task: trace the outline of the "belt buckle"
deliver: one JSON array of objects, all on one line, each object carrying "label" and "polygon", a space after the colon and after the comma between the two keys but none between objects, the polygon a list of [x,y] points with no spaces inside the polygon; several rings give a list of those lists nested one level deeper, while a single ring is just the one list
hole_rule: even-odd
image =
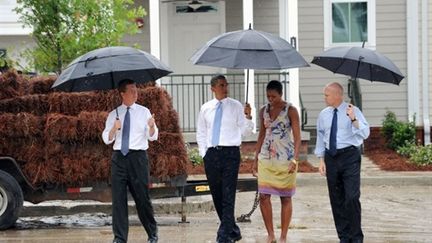
[{"label": "belt buckle", "polygon": [[214,148],[217,150],[222,150],[222,147],[220,146],[215,146]]}]

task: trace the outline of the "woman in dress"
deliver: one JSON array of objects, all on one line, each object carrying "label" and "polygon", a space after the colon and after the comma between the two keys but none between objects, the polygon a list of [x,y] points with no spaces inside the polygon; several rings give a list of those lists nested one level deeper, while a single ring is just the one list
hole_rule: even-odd
[{"label": "woman in dress", "polygon": [[266,91],[268,104],[262,107],[259,114],[260,126],[258,139],[256,148],[255,165],[253,174],[258,177],[258,190],[260,197],[260,207],[263,219],[268,233],[267,240],[268,243],[276,242],[273,223],[271,199],[271,195],[279,196],[281,200],[281,234],[278,242],[286,242],[287,233],[291,218],[292,212],[292,202],[291,198],[295,193],[297,166],[297,162],[301,140],[300,133],[299,116],[296,108],[282,99],[282,85],[280,81],[272,80],[267,84]]}]

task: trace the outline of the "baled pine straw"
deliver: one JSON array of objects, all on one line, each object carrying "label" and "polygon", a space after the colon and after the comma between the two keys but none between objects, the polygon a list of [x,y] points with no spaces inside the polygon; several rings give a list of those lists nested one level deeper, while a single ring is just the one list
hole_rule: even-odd
[{"label": "baled pine straw", "polygon": [[12,98],[4,99],[0,99],[0,113],[16,113],[25,112],[32,113],[36,115],[43,115],[47,113],[49,109],[48,97],[45,95],[35,94],[37,95],[28,95],[20,96]]},{"label": "baled pine straw", "polygon": [[78,114],[78,120],[77,129],[79,140],[93,140],[98,141],[102,143],[103,142],[101,136],[105,126],[105,122],[108,116],[108,112],[90,112],[84,111]]},{"label": "baled pine straw", "polygon": [[69,116],[61,114],[55,113],[50,113],[47,116],[46,126],[44,132],[46,140],[61,141],[77,140],[78,136],[77,130],[78,118],[75,116]]},{"label": "baled pine straw", "polygon": [[49,113],[59,113],[67,115],[74,115],[74,116],[78,114],[82,111],[105,111],[106,104],[99,102],[100,97],[94,92],[67,93],[63,92],[56,92],[49,94],[49,98],[50,108]]},{"label": "baled pine straw", "polygon": [[26,82],[22,77],[23,76],[19,74],[15,71],[17,70],[10,69],[6,72],[1,74],[0,77],[0,100],[3,99],[11,98],[22,95],[27,83]]},{"label": "baled pine straw", "polygon": [[47,94],[53,91],[51,88],[56,79],[56,76],[37,76],[35,77],[30,79],[28,85],[26,93],[31,94]]},{"label": "baled pine straw", "polygon": [[41,137],[43,134],[45,120],[45,116],[36,116],[30,113],[26,113],[22,112],[24,113],[19,113],[15,114],[11,113],[6,113],[0,114],[0,137],[3,137],[4,139],[11,138],[20,138],[37,137]]},{"label": "baled pine straw", "polygon": [[148,151],[151,171],[151,175],[158,178],[158,179],[165,180],[171,176],[184,175],[186,174],[186,166],[189,161],[186,151],[185,146],[182,135],[179,133],[165,133],[161,132],[159,135],[158,140],[150,142]]},{"label": "baled pine straw", "polygon": [[0,139],[0,154],[3,156],[9,156],[13,158],[18,161],[22,161],[26,163],[40,163],[45,160],[44,149],[45,151],[44,140],[41,138],[31,137],[33,138],[6,138]]},{"label": "baled pine straw", "polygon": [[64,183],[64,177],[61,170],[61,164],[56,161],[44,161],[40,163],[26,163],[23,168],[24,174],[28,175],[29,180],[33,185],[50,184],[55,184]]}]

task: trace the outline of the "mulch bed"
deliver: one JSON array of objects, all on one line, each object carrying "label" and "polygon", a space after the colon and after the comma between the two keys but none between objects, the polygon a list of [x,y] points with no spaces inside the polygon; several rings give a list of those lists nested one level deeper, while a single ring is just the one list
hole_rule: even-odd
[{"label": "mulch bed", "polygon": [[369,138],[365,142],[365,155],[369,157],[380,169],[388,171],[432,171],[432,165],[420,166],[410,162],[408,158],[400,155],[395,151],[388,148],[385,139],[381,135],[379,129],[375,128],[371,130],[371,134]]}]

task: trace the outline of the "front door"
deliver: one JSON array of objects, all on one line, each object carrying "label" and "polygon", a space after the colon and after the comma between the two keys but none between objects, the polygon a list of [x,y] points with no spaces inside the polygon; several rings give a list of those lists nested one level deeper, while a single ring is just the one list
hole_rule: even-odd
[{"label": "front door", "polygon": [[225,1],[219,1],[212,3],[202,2],[201,10],[195,12],[191,12],[191,8],[187,8],[189,2],[162,3],[166,4],[167,16],[166,30],[164,37],[168,41],[163,41],[167,47],[162,45],[162,54],[168,61],[169,66],[173,69],[174,74],[197,74],[221,72],[222,68],[217,68],[197,65],[193,65],[189,60],[193,53],[214,37],[215,37],[225,32]]}]

